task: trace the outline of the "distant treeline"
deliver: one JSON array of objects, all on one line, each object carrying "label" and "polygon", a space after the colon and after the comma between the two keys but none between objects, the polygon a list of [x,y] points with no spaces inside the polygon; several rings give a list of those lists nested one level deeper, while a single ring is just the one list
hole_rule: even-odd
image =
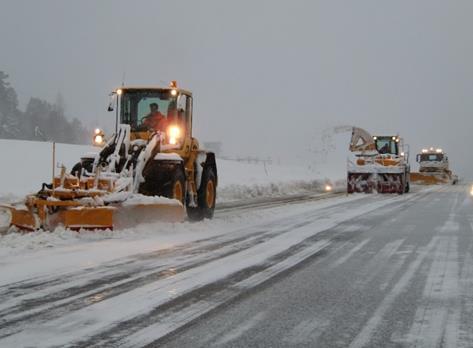
[{"label": "distant treeline", "polygon": [[38,98],[31,97],[24,111],[19,110],[17,94],[15,90],[7,80],[9,76],[4,72],[0,70],[0,138],[7,139],[35,140],[40,141],[52,141],[64,143],[80,144],[88,142],[91,133],[84,127],[78,119],[74,118],[70,120],[66,118],[64,102],[60,94],[54,104]]}]

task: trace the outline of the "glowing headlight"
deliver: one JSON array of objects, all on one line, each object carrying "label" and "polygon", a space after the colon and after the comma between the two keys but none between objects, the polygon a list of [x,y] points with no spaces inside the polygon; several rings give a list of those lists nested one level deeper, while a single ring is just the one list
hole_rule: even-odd
[{"label": "glowing headlight", "polygon": [[177,144],[178,140],[179,139],[181,135],[181,131],[179,127],[177,126],[171,126],[168,128],[168,132],[169,144],[173,145]]},{"label": "glowing headlight", "polygon": [[117,95],[121,95],[123,91],[121,90],[123,89],[117,89],[116,91]]},{"label": "glowing headlight", "polygon": [[325,187],[325,191],[328,192],[332,191],[332,186],[328,184],[326,184]]},{"label": "glowing headlight", "polygon": [[174,96],[178,95],[177,94],[177,90],[176,89],[172,89],[171,91],[171,95]]},{"label": "glowing headlight", "polygon": [[94,144],[97,145],[101,145],[103,142],[103,136],[99,134],[95,136],[94,139]]},{"label": "glowing headlight", "polygon": [[94,132],[93,143],[95,146],[99,146],[103,145],[105,138],[104,132],[101,129],[97,128]]}]

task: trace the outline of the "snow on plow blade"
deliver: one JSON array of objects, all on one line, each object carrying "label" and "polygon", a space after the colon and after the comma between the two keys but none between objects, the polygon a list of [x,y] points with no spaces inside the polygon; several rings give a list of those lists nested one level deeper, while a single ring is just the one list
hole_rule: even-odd
[{"label": "snow on plow blade", "polygon": [[33,231],[42,228],[51,230],[60,225],[73,230],[86,229],[109,229],[113,228],[113,213],[115,209],[110,207],[90,207],[49,205],[55,210],[54,214],[46,211],[45,206],[39,205],[41,210],[35,211],[24,206],[0,205],[0,232],[7,232],[12,226],[23,231]]},{"label": "snow on plow blade", "polygon": [[185,219],[185,208],[180,204],[158,203],[151,204],[128,204],[117,207],[113,215],[113,226],[118,229],[130,228],[143,223],[149,223],[164,222],[168,223],[181,222]]},{"label": "snow on plow blade", "polygon": [[10,205],[0,205],[0,233],[7,232],[10,228],[14,226],[22,230],[26,230],[33,231],[39,227],[39,221],[36,215],[30,211],[25,207],[17,207]]},{"label": "snow on plow blade", "polygon": [[448,184],[453,181],[445,174],[429,174],[417,172],[411,172],[410,177],[412,182],[416,184],[426,185],[447,184]]},{"label": "snow on plow blade", "polygon": [[164,222],[179,222],[184,220],[185,214],[184,206],[177,201],[160,197],[155,197],[159,199],[144,201],[129,201],[117,202],[102,206],[89,207],[78,204],[72,201],[51,201],[35,199],[29,202],[29,206],[0,205],[0,232],[6,232],[12,227],[25,231],[33,231],[41,228],[50,231],[60,226],[74,230],[84,229],[89,230],[123,228],[129,228],[141,223]]}]

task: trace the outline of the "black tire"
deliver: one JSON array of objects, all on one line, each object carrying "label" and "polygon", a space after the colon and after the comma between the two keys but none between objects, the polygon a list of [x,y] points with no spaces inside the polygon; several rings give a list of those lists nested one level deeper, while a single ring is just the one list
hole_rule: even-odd
[{"label": "black tire", "polygon": [[74,165],[71,171],[71,174],[75,176],[77,175],[80,179],[82,172],[83,167],[87,172],[92,172],[93,166],[93,160],[86,160],[78,162]]},{"label": "black tire", "polygon": [[82,172],[82,166],[81,162],[79,162],[75,164],[72,169],[71,172],[72,175],[80,177]]},{"label": "black tire", "polygon": [[[171,163],[162,161],[155,161],[147,168],[146,168],[143,174],[145,182],[140,185],[139,193],[149,196],[162,196],[173,199],[178,198],[183,204],[185,196],[185,176],[182,164]],[[175,197],[175,190],[176,184],[181,184],[182,193],[181,198]]]},{"label": "black tire", "polygon": [[205,218],[210,219],[213,217],[215,208],[216,198],[216,191],[217,181],[215,173],[211,167],[206,167],[202,175],[202,180],[198,192],[198,207],[187,207],[187,212],[189,219],[195,221],[199,221],[205,219]]},{"label": "black tire", "polygon": [[[177,167],[171,177],[171,181],[163,187],[164,196],[168,198],[175,199],[179,200],[184,205],[185,193],[185,189],[186,185],[185,184],[186,180],[185,179],[185,175],[183,171],[180,167]],[[177,192],[179,186],[180,188],[180,193]]]}]

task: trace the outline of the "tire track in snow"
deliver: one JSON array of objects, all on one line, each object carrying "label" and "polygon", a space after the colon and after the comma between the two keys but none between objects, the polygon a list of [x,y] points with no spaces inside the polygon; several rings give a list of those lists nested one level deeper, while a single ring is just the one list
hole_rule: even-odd
[{"label": "tire track in snow", "polygon": [[[0,286],[0,303],[9,297],[14,297],[18,298],[25,294],[36,293],[45,289],[52,290],[53,286],[57,285],[59,289],[64,289],[64,280],[67,279],[71,284],[74,279],[80,283],[82,278],[91,278],[91,275],[96,274],[95,284],[101,283],[99,282],[115,270],[118,277],[123,268],[133,266],[138,270],[147,265],[139,263],[144,260],[149,260],[153,261],[158,257],[160,258],[166,255],[176,255],[180,253],[193,252],[198,252],[206,247],[211,250],[221,247],[228,243],[235,243],[259,232],[252,228],[246,234],[244,229],[237,229],[232,232],[236,234],[236,238],[227,234],[211,237],[147,253],[127,257],[123,259],[116,260],[102,264],[96,267],[91,267],[72,273],[65,273],[48,277],[34,278],[21,281]],[[337,207],[341,209],[352,204],[353,200],[337,202],[326,207],[322,207],[319,211],[329,214]],[[314,201],[331,198],[334,198],[330,195],[325,195],[321,197],[317,196],[311,197],[298,202]],[[281,201],[273,198],[270,202],[266,203],[269,207],[273,207],[280,206]],[[359,201],[364,201],[369,199],[369,197],[356,197],[354,200]],[[224,209],[231,210],[231,205]],[[238,204],[235,209],[241,209]],[[0,309],[4,308],[0,304]]]},{"label": "tire track in snow", "polygon": [[361,250],[370,240],[371,239],[365,239],[356,245],[344,255],[334,262],[331,267],[334,268],[339,266],[343,264],[347,261],[355,254]]},{"label": "tire track in snow", "polygon": [[[68,312],[78,310],[159,280],[181,273],[257,245],[277,236],[305,226],[316,220],[328,215],[340,214],[341,207],[352,204],[352,202],[343,202],[312,212],[300,214],[293,222],[274,221],[261,227],[250,229],[250,231],[244,230],[236,234],[240,236],[195,248],[195,243],[179,248],[180,257],[189,256],[190,260],[186,260],[180,264],[171,263],[176,257],[169,249],[162,252],[154,252],[143,255],[139,255],[133,260],[100,267],[96,270],[101,277],[97,280],[89,277],[85,285],[76,286],[51,294],[47,294],[43,297],[24,300],[19,305],[15,305],[0,312],[2,319],[0,323],[0,337],[6,337],[21,331],[26,322],[50,320],[61,316]],[[170,255],[171,259],[161,260],[163,267],[156,269],[155,261],[161,254]],[[121,272],[107,277],[100,273],[105,270],[110,271],[118,267]],[[152,261],[151,264],[138,262],[143,260]],[[389,204],[390,199],[386,198],[384,203]],[[124,267],[128,268],[127,272],[123,272]],[[15,297],[14,302],[18,302],[19,298]],[[241,232],[244,232],[245,236],[241,237]],[[146,271],[153,269],[151,273]],[[40,287],[44,287],[43,282]],[[38,293],[33,292],[33,296]],[[83,276],[82,272],[79,276]]]},{"label": "tire track in snow", "polygon": [[426,282],[421,303],[417,308],[414,321],[409,333],[405,338],[404,342],[416,347],[436,347],[442,345],[446,347],[457,347],[457,331],[459,327],[460,315],[459,290],[459,273],[458,264],[457,237],[439,237],[439,238],[437,249],[434,254],[429,273]]},{"label": "tire track in snow", "polygon": [[[273,239],[277,236],[305,226],[319,219],[321,221],[325,219],[326,217],[331,215],[331,218],[342,219],[351,219],[350,213],[354,216],[358,216],[364,211],[369,212],[376,208],[380,205],[384,206],[389,204],[396,205],[403,205],[410,202],[414,197],[409,197],[409,199],[400,199],[400,197],[383,197],[383,199],[369,202],[361,208],[353,209],[356,211],[351,213],[348,209],[348,217],[346,209],[339,209],[345,205],[343,204],[339,204],[323,209],[318,209],[314,212],[294,216],[294,220],[301,218],[305,219],[305,222],[293,224],[295,223],[286,222],[282,229],[275,228],[281,223],[277,221],[265,226],[265,227],[271,231],[267,236],[269,240]],[[110,298],[105,298],[91,304],[91,306],[95,305],[99,302],[103,302],[110,299]],[[267,276],[271,277],[278,273],[267,272]],[[260,280],[264,281],[265,277],[259,276]],[[135,289],[127,289],[127,292],[130,292]],[[145,287],[141,283],[138,288]],[[147,284],[148,285],[156,281],[156,278],[153,281]],[[253,285],[259,282],[249,282]],[[349,207],[351,203],[344,203]],[[173,274],[172,277],[175,277],[179,274]],[[219,249],[217,245],[215,249]],[[207,249],[204,253],[208,253]],[[308,254],[307,258],[312,254]],[[260,269],[256,269],[259,273]],[[138,257],[143,259],[143,256]],[[268,236],[272,234],[269,238]]]},{"label": "tire track in snow", "polygon": [[406,289],[415,275],[424,260],[434,248],[438,241],[438,237],[433,237],[427,246],[417,250],[417,258],[410,264],[405,272],[384,298],[371,317],[348,347],[353,348],[360,348],[368,345],[375,330],[381,323],[383,317],[388,311],[393,304],[397,297],[401,295]]},{"label": "tire track in snow", "polygon": [[[155,263],[158,258],[167,267],[169,262],[163,257],[168,255],[173,258],[199,254],[213,251],[229,245],[236,245],[241,242],[249,241],[252,237],[264,238],[286,232],[286,230],[266,232],[271,228],[271,224],[267,224],[257,230],[255,227],[238,229],[230,233],[200,240],[169,248],[138,255],[106,263],[96,267],[73,273],[62,274],[49,279],[35,279],[31,281],[18,282],[0,287],[0,311],[10,307],[8,300],[14,298],[16,303],[23,300],[26,307],[34,307],[48,302],[59,301],[95,289],[102,290],[101,285],[106,286],[112,282],[117,282],[130,280],[130,275],[140,274],[150,269],[157,268]],[[353,201],[342,201],[317,210],[311,217],[316,218],[332,214],[351,205]],[[276,221],[272,223],[277,230],[285,221]],[[366,200],[370,197],[362,197],[355,200]],[[45,294],[40,299],[38,295]],[[2,315],[9,314],[1,311]]]}]

